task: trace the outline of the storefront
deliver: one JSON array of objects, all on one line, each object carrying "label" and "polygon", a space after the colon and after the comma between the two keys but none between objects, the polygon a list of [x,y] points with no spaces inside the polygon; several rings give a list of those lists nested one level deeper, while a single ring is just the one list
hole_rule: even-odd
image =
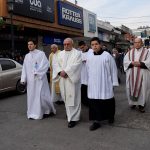
[{"label": "storefront", "polygon": [[121,34],[121,32],[115,29],[110,23],[99,20],[98,20],[97,24],[98,26],[98,36],[102,43],[104,45],[110,50],[111,50],[116,46],[115,41],[116,43],[116,36]]},{"label": "storefront", "polygon": [[81,41],[85,41],[90,48],[90,40],[92,37],[96,37],[98,36],[97,23],[97,18],[96,14],[95,14],[92,12],[88,10],[84,9],[83,10],[83,16],[84,20],[83,18],[84,24],[83,22],[84,26],[84,37],[78,37],[74,38],[75,42],[76,42],[76,46],[78,46],[78,42]]},{"label": "storefront", "polygon": [[12,23],[13,21],[13,27],[14,31],[13,35],[14,39],[14,52],[21,51],[22,53],[26,53],[27,52],[27,48],[26,43],[28,38],[32,37],[38,40],[38,48],[39,48],[45,51],[47,55],[50,53],[50,45],[54,43],[59,45],[60,50],[64,47],[62,46],[64,38],[69,37],[83,37],[83,9],[71,3],[65,1],[49,0],[31,0],[27,1],[19,0],[15,0],[14,3],[12,22],[11,21],[11,16],[9,11],[8,13],[8,5],[7,0],[0,0],[0,16],[3,20],[4,21],[4,25],[0,28],[0,51],[11,51],[11,44],[12,36],[11,31]]}]

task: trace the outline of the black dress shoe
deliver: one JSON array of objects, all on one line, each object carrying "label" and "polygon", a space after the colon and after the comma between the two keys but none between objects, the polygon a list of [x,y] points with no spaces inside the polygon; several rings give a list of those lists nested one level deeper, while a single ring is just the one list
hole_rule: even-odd
[{"label": "black dress shoe", "polygon": [[90,131],[93,131],[101,127],[100,123],[95,122],[90,126],[89,130],[90,128]]},{"label": "black dress shoe", "polygon": [[76,125],[76,121],[70,121],[68,124],[68,128],[72,128]]},{"label": "black dress shoe", "polygon": [[33,118],[29,118],[29,120],[36,120]]},{"label": "black dress shoe", "polygon": [[131,109],[135,109],[136,107],[136,105],[131,105],[130,107]]},{"label": "black dress shoe", "polygon": [[43,114],[43,118],[46,118],[51,117],[55,115],[52,111],[50,114]]},{"label": "black dress shoe", "polygon": [[43,118],[47,118],[50,117],[50,114],[45,114],[44,113]]},{"label": "black dress shoe", "polygon": [[139,110],[141,113],[145,113],[145,111],[144,106],[139,105]]},{"label": "black dress shoe", "polygon": [[59,105],[63,105],[64,103],[64,101],[56,101],[55,104]]}]

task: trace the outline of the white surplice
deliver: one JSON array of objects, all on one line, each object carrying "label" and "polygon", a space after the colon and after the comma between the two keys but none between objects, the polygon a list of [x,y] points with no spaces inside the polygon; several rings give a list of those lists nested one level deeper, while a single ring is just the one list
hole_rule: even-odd
[{"label": "white surplice", "polygon": [[101,55],[94,55],[94,53],[93,53],[88,57],[86,62],[87,70],[87,79],[86,83],[88,86],[88,98],[93,99],[102,99],[100,100],[110,99],[114,97],[113,86],[118,86],[117,68],[115,62],[113,58],[109,53],[104,51]]},{"label": "white surplice", "polygon": [[[140,69],[139,79],[138,82],[140,83],[141,80],[141,88],[138,98],[138,100],[136,101],[131,100],[132,93],[133,91],[131,87],[132,81],[131,82],[132,72],[132,68],[128,68],[132,61],[133,49],[125,55],[124,60],[124,69],[126,73],[126,89],[129,105],[139,105],[144,106],[148,99],[149,99],[150,95],[150,51],[145,49],[145,51],[142,58],[141,62],[145,63],[145,66],[148,68],[146,69]],[[134,54],[134,61],[139,61],[139,59],[143,50],[144,50],[143,47],[139,49],[140,50],[135,49]],[[137,71],[138,67],[134,67],[134,75],[133,88],[137,88],[134,86],[136,86],[135,84],[137,76]],[[142,82],[141,79],[141,77],[142,78]],[[137,90],[139,88],[138,86]]]},{"label": "white surplice", "polygon": [[36,49],[34,50],[29,52],[25,57],[22,70],[21,81],[27,83],[27,117],[30,118],[37,119],[41,119],[43,118],[43,114],[48,114],[51,112],[56,113],[56,111],[52,102],[51,99],[50,91],[47,79],[46,73],[48,69],[49,65],[49,62],[46,57],[44,52]]},{"label": "white surplice", "polygon": [[[59,79],[60,79],[60,88],[62,97],[65,103],[66,110],[68,121],[68,122],[73,121],[77,121],[80,119],[81,105],[81,93],[80,89],[81,85],[80,86],[81,69],[81,65],[82,61],[81,56],[81,52],[73,48],[71,51],[66,51],[64,50],[59,53],[57,59],[54,55],[53,62],[53,69],[54,67],[53,74],[53,80],[56,81]],[[67,73],[68,77],[67,78],[63,78],[58,75],[58,73],[62,71],[63,70]]]},{"label": "white surplice", "polygon": [[90,49],[86,52],[81,52],[82,58],[82,63],[81,76],[81,84],[82,84],[86,85],[87,77],[87,72],[86,63],[87,57],[91,55],[93,52],[93,51],[94,50]]}]

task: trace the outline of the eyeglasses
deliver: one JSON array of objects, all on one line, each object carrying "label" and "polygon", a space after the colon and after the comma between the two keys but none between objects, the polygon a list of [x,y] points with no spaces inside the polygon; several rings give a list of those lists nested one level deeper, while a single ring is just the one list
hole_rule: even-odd
[{"label": "eyeglasses", "polygon": [[66,46],[70,45],[70,43],[65,43],[62,45]]},{"label": "eyeglasses", "polygon": [[134,42],[135,44],[140,43],[142,42]]}]

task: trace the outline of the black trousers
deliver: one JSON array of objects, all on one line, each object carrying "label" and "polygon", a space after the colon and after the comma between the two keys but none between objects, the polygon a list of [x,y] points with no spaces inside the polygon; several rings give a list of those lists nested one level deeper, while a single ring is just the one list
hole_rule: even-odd
[{"label": "black trousers", "polygon": [[87,95],[87,85],[82,84],[81,87],[81,100],[82,104],[87,105],[85,106],[89,106],[89,101]]},{"label": "black trousers", "polygon": [[89,99],[89,120],[95,120],[99,121],[104,120],[114,119],[115,111],[115,99],[113,98],[105,100],[95,99]]}]

